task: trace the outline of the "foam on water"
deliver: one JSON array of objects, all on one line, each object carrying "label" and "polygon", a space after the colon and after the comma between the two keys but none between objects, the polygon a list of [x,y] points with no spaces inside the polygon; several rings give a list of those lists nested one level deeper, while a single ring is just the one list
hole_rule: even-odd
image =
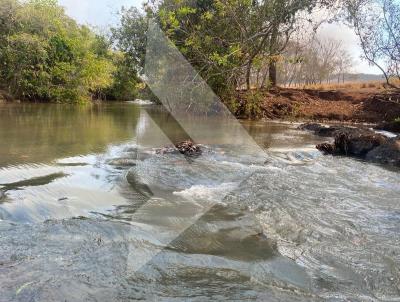
[{"label": "foam on water", "polygon": [[145,106],[149,105],[153,105],[154,103],[152,101],[148,100],[137,99],[134,101],[128,101],[128,103],[132,103],[133,104]]},{"label": "foam on water", "polygon": [[174,195],[182,197],[185,199],[190,200],[216,202],[222,201],[222,200],[226,195],[237,187],[237,183],[222,183],[222,184],[214,186],[195,185],[187,189],[181,191],[173,192]]}]

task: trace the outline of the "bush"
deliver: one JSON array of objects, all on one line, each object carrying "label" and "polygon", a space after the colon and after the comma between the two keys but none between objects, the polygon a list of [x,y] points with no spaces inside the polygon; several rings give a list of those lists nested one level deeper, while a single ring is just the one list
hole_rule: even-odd
[{"label": "bush", "polygon": [[87,27],[78,25],[75,21],[66,15],[62,7],[54,0],[31,0],[27,1],[7,0],[6,4],[0,6],[0,21],[6,20],[8,26],[4,28],[4,24],[0,22],[0,64],[2,68],[0,75],[0,82],[14,97],[26,100],[34,100],[60,102],[83,102],[107,93],[119,97],[117,92],[121,93],[120,97],[125,98],[130,93],[135,93],[136,77],[125,74],[121,62],[115,59],[118,55],[111,51],[110,44],[106,38],[96,34]]}]

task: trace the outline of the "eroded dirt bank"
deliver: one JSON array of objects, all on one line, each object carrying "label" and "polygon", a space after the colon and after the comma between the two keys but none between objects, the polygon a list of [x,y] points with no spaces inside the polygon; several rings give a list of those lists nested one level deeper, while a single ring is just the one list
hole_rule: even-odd
[{"label": "eroded dirt bank", "polygon": [[[363,89],[318,90],[280,88],[269,91],[247,92],[241,92],[238,94],[239,104],[236,109],[236,115],[243,118],[249,118],[252,113],[258,118],[275,119],[297,119],[327,121],[360,122],[376,123],[391,122],[400,117],[400,91],[389,90]],[[251,104],[256,97],[261,104],[259,110],[253,110]]]}]

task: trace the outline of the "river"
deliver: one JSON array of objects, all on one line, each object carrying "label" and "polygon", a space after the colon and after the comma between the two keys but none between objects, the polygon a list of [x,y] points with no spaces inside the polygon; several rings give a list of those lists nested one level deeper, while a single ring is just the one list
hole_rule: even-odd
[{"label": "river", "polygon": [[[297,129],[297,124],[243,120],[242,124],[262,150],[263,154],[250,154],[240,143],[234,148],[227,143],[235,139],[228,130],[229,125],[222,125],[205,141],[200,142],[204,153],[191,161],[179,154],[163,154],[155,151],[173,140],[185,139],[185,133],[166,112],[156,106],[140,106],[129,102],[81,106],[39,104],[0,104],[0,301],[222,301],[244,300],[269,301],[400,301],[400,171],[350,158],[323,156],[313,147],[322,139]],[[198,133],[206,130],[199,126]]]}]

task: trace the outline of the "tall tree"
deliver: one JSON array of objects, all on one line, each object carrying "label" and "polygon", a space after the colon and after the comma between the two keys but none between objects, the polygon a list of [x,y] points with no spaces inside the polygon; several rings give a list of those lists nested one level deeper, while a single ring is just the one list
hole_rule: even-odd
[{"label": "tall tree", "polygon": [[394,82],[390,82],[392,77],[400,78],[400,3],[396,0],[345,0],[348,13],[348,17],[354,27],[356,33],[359,38],[361,47],[363,51],[364,57],[370,64],[375,66],[381,70],[386,79],[388,85],[400,88],[398,84],[397,87]]},{"label": "tall tree", "polygon": [[212,86],[216,83],[218,88],[225,83],[231,88],[239,84],[244,77],[246,89],[250,89],[254,64],[262,58],[270,61],[270,81],[272,85],[276,85],[276,58],[285,47],[293,31],[297,15],[305,11],[310,12],[318,2],[313,0],[283,0],[261,1],[239,0],[197,1],[166,0],[157,6],[155,14],[159,16],[160,22],[167,35],[199,70]]},{"label": "tall tree", "polygon": [[104,39],[85,26],[78,25],[75,21],[66,15],[63,8],[59,6],[56,0],[31,0],[27,1],[5,0],[0,2],[0,61],[1,67],[0,82],[14,97],[30,100],[38,100],[62,102],[70,102],[85,101],[100,94],[100,92],[113,84],[112,76],[115,69],[112,58],[113,54]]}]

